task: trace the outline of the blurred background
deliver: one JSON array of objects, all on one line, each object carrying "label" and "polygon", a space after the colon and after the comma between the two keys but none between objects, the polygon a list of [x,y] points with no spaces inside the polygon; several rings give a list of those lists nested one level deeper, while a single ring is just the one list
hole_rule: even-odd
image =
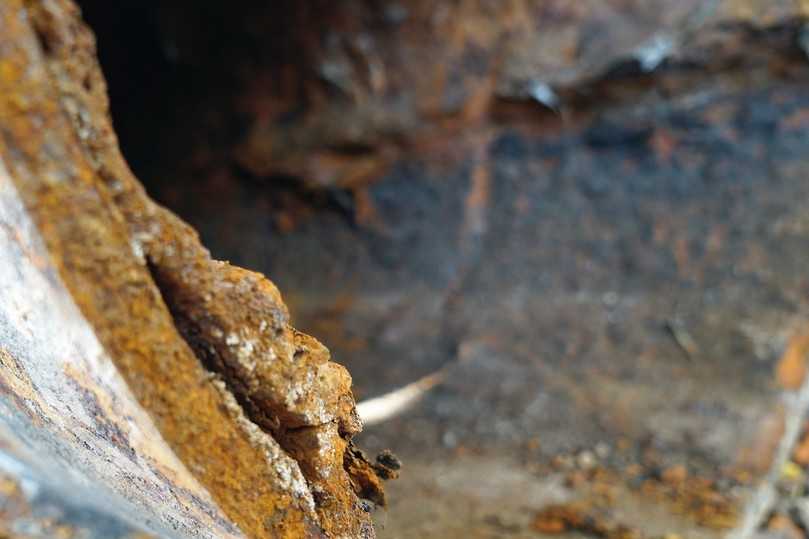
[{"label": "blurred background", "polygon": [[405,462],[401,479],[389,484],[390,508],[376,512],[380,537],[804,537],[809,526],[804,468],[809,462],[809,442],[801,444],[807,398],[803,378],[809,339],[809,32],[804,22],[809,5],[800,1],[621,0],[293,1],[228,3],[215,1],[125,2],[79,1],[98,41],[100,60],[108,81],[113,118],[125,156],[150,195],[195,226],[214,256],[264,273],[279,286],[297,327],[319,338],[352,373],[357,399],[371,399],[444,367],[447,379],[409,411],[364,431],[358,442],[371,453],[390,447]]}]

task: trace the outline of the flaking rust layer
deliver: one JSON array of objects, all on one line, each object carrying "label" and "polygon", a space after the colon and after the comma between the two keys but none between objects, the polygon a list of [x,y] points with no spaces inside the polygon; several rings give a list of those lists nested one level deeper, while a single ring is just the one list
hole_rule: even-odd
[{"label": "flaking rust layer", "polygon": [[149,412],[167,443],[227,516],[249,537],[373,537],[373,529],[347,470],[370,467],[355,453],[345,451],[359,428],[348,372],[331,360],[324,346],[290,327],[287,310],[275,286],[262,276],[212,259],[192,229],[169,212],[155,205],[146,195],[121,156],[109,119],[105,84],[95,58],[95,43],[74,4],[65,0],[2,3],[0,13],[0,156],[48,251],[52,264],[140,404]]},{"label": "flaking rust layer", "polygon": [[[794,4],[787,19],[738,14],[745,3],[770,11],[774,2],[710,2],[723,5],[714,20],[670,33],[642,18],[627,26],[607,22],[604,34],[574,21],[586,47],[608,62],[567,81],[542,78],[559,97],[557,111],[497,92],[486,115],[465,121],[462,137],[442,123],[437,136],[421,136],[436,123],[424,121],[395,135],[351,128],[374,99],[352,103],[336,97],[272,116],[272,86],[251,70],[230,70],[255,82],[254,114],[238,117],[239,107],[217,109],[220,121],[179,122],[178,133],[194,124],[198,142],[185,145],[185,162],[140,160],[145,179],[153,170],[155,193],[200,227],[214,250],[257,268],[271,268],[300,326],[326,336],[336,356],[350,360],[358,387],[369,397],[450,364],[444,386],[410,412],[377,427],[367,441],[380,449],[393,442],[411,465],[386,520],[385,533],[400,536],[484,537],[550,527],[602,533],[614,530],[576,522],[595,513],[591,507],[557,505],[568,500],[589,500],[615,523],[654,538],[674,533],[687,537],[749,536],[773,504],[772,486],[804,406],[786,407],[779,386],[796,390],[803,382],[805,351],[797,347],[772,375],[782,349],[806,328],[807,168],[806,29]],[[299,178],[274,178],[274,172],[294,173],[289,152],[260,168],[232,151],[240,139],[261,159],[311,127],[306,117],[321,119],[331,104],[348,136],[322,144],[330,153],[345,148],[342,164],[371,160],[387,142],[403,150],[392,170],[363,186],[299,170]],[[670,36],[680,46],[616,50],[590,45],[611,31],[624,35]],[[157,170],[188,177],[161,190]],[[221,93],[206,98],[199,114],[227,101]],[[121,101],[120,113],[133,118],[139,109]],[[214,138],[235,116],[231,137]],[[545,3],[588,13],[578,3]],[[436,70],[453,65],[435,52]],[[643,3],[661,11],[681,3]],[[530,60],[536,48],[520,48]],[[549,35],[536,26],[538,40]],[[265,131],[247,129],[266,122]],[[611,473],[602,480],[599,465]]]}]

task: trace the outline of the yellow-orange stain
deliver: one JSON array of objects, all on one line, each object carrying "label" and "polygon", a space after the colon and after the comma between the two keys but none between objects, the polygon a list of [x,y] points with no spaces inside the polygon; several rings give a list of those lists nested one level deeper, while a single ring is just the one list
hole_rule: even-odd
[{"label": "yellow-orange stain", "polygon": [[788,390],[796,390],[801,386],[805,378],[807,366],[806,363],[806,357],[809,352],[809,333],[805,333],[801,332],[793,336],[790,340],[784,352],[776,365],[776,380],[781,387]]}]

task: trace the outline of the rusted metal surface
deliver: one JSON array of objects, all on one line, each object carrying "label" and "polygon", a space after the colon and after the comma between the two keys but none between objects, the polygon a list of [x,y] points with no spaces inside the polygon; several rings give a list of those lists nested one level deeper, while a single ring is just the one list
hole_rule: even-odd
[{"label": "rusted metal surface", "polygon": [[[441,112],[388,130],[360,123],[369,100],[328,97],[291,111],[274,101],[266,65],[242,66],[238,76],[253,80],[253,86],[179,98],[203,121],[176,116],[179,129],[165,141],[187,157],[139,161],[152,191],[196,226],[216,254],[270,274],[283,291],[298,325],[325,341],[350,370],[362,398],[372,397],[445,367],[447,380],[409,413],[367,431],[365,440],[372,448],[394,447],[410,465],[392,491],[391,510],[379,517],[381,535],[393,537],[608,536],[752,537],[775,505],[806,406],[804,339],[809,325],[806,270],[809,125],[805,31],[801,3],[728,2],[682,3],[612,3],[569,18],[572,53],[557,71],[541,63],[524,70],[554,92],[555,104],[509,88],[525,87],[515,74],[492,78],[482,105],[470,96],[450,122]],[[410,80],[451,68],[440,50],[433,65],[417,54]],[[448,86],[417,80],[410,95],[444,96]],[[666,35],[674,39],[656,52],[643,47]],[[542,5],[576,12],[578,4],[546,2]],[[533,28],[566,28],[552,17]],[[472,89],[468,76],[445,79]],[[178,133],[193,133],[193,138],[173,145]],[[422,21],[415,1],[410,23]],[[133,155],[143,154],[132,130]],[[463,26],[464,12],[446,24]],[[536,31],[537,44],[551,34]]]},{"label": "rusted metal surface", "polygon": [[374,537],[374,530],[362,494],[384,504],[384,495],[375,468],[350,443],[359,429],[349,375],[318,341],[290,327],[288,311],[274,285],[263,276],[213,259],[189,226],[148,198],[122,158],[109,120],[105,82],[96,63],[94,39],[70,0],[0,2],[0,216],[3,227],[0,338],[6,429],[33,458],[54,464],[46,469],[31,461],[33,472],[52,473],[55,486],[67,491],[74,482],[98,492],[98,500],[109,499],[110,519],[122,514],[125,521],[165,537]]},{"label": "rusted metal surface", "polygon": [[[164,442],[150,418],[138,404],[62,282],[3,165],[0,165],[0,306],[0,443],[2,471],[13,492],[4,492],[3,530],[27,537],[37,513],[45,512],[50,505],[64,512],[50,517],[73,529],[71,537],[82,537],[84,527],[91,537],[121,537],[137,529],[168,537],[242,537]],[[55,531],[44,528],[39,532],[30,531],[32,537],[55,537]],[[98,520],[75,519],[83,511],[105,517]],[[8,506],[20,503],[31,507],[13,510]],[[117,525],[114,535],[107,526]]]}]

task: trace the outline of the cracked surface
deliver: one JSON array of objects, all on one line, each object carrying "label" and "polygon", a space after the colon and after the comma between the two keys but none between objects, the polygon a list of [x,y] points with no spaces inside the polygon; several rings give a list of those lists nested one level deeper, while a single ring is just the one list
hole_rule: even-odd
[{"label": "cracked surface", "polygon": [[[340,452],[359,429],[348,373],[329,359],[328,351],[315,340],[293,331],[278,290],[263,276],[212,260],[190,227],[149,200],[121,157],[109,119],[105,85],[95,60],[94,40],[71,1],[6,2],[0,8],[0,152],[13,180],[38,227],[57,270],[137,398],[155,419],[158,429],[193,475],[206,487],[222,510],[249,537],[299,537],[310,536],[373,537],[371,520],[350,488]],[[304,444],[286,442],[286,431],[311,427],[320,433]],[[212,378],[207,368],[215,370],[222,378]],[[320,466],[331,471],[323,477]]]}]

